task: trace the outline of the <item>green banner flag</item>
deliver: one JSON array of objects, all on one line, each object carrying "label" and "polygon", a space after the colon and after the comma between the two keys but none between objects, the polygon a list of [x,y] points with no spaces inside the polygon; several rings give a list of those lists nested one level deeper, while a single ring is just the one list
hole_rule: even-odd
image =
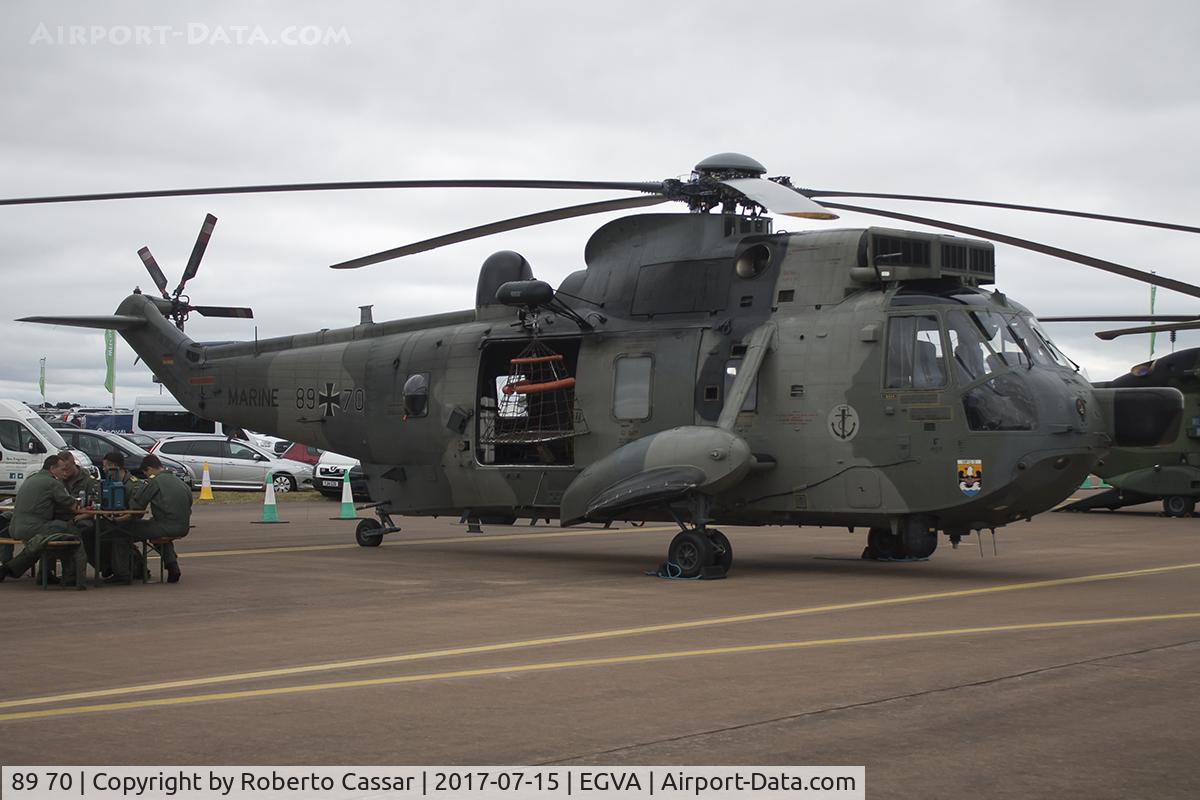
[{"label": "green banner flag", "polygon": [[107,391],[111,394],[115,394],[115,331],[106,329],[104,334],[105,344],[106,377],[104,385]]}]

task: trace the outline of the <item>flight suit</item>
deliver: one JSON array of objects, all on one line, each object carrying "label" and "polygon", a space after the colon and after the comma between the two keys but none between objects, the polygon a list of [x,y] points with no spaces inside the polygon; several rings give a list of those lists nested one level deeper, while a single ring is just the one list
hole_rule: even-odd
[{"label": "flight suit", "polygon": [[62,482],[68,495],[77,499],[82,491],[84,497],[84,502],[89,502],[95,491],[96,480],[77,465],[75,474],[70,478]]},{"label": "flight suit", "polygon": [[[48,542],[63,539],[80,541],[69,519],[75,502],[61,482],[47,470],[41,470],[25,478],[16,495],[12,520],[9,531],[12,537],[25,541],[24,549],[6,564],[10,574],[21,575],[38,561]],[[64,554],[64,579],[69,582],[74,578],[82,584],[86,567],[86,553],[81,545]]]},{"label": "flight suit", "polygon": [[[0,512],[0,538],[11,538],[9,531],[12,515],[10,511]],[[5,545],[0,545],[0,563],[4,563],[12,559],[14,548],[10,543]]]},{"label": "flight suit", "polygon": [[[153,520],[138,520],[122,525],[136,541],[164,537],[182,538],[188,534],[193,496],[190,488],[174,474],[164,470],[153,477],[140,482],[135,490],[129,505],[133,509],[143,509],[149,507],[153,516]],[[177,569],[178,561],[173,543],[169,543],[159,548],[164,564],[168,570]],[[114,551],[114,567],[119,556]]]},{"label": "flight suit", "polygon": [[[130,530],[133,522],[106,521],[101,544],[101,552],[97,555],[92,552],[93,547],[91,537],[85,537],[89,560],[98,565],[102,572],[111,572],[119,578],[128,580],[130,576],[129,572],[140,575],[145,567],[140,553],[130,546],[133,536]],[[129,472],[121,469],[119,479],[124,488],[124,504],[118,508],[128,508],[140,482]]]}]

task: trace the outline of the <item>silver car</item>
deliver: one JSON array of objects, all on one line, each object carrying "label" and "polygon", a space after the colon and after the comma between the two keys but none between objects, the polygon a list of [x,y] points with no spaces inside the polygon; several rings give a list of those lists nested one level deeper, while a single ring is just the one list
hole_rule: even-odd
[{"label": "silver car", "polygon": [[264,449],[245,442],[210,436],[177,436],[161,439],[151,452],[164,454],[187,465],[194,474],[196,487],[201,484],[203,466],[207,462],[212,488],[231,489],[259,489],[264,486],[267,474],[271,474],[276,492],[289,492],[312,483],[311,466],[298,461],[278,458]]}]

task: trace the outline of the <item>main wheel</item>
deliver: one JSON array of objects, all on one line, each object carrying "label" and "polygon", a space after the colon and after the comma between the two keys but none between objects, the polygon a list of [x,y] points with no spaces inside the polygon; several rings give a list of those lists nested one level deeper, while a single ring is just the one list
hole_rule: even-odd
[{"label": "main wheel", "polygon": [[722,574],[727,574],[733,562],[733,551],[730,541],[723,532],[715,529],[708,529],[707,533],[714,552],[713,564],[721,569]]},{"label": "main wheel", "polygon": [[295,479],[288,475],[284,474],[273,475],[273,484],[275,492],[280,493],[285,493],[293,491],[297,488]]},{"label": "main wheel", "polygon": [[1162,500],[1164,511],[1168,517],[1181,517],[1189,515],[1194,511],[1196,503],[1195,498],[1180,496],[1168,496]]},{"label": "main wheel", "polygon": [[904,550],[899,536],[894,535],[889,528],[871,528],[868,534],[867,547],[864,553],[864,558],[878,559],[883,560],[900,558],[904,557]]},{"label": "main wheel", "polygon": [[356,542],[359,546],[366,547],[378,547],[382,542],[383,538],[383,534],[378,532],[382,527],[381,523],[377,520],[372,518],[363,518],[358,524],[356,528],[355,535]]},{"label": "main wheel", "polygon": [[699,576],[703,568],[713,563],[714,555],[713,545],[708,536],[693,530],[679,532],[670,543],[668,554],[668,561],[674,564],[680,571],[679,578],[694,578]]},{"label": "main wheel", "polygon": [[930,557],[936,549],[938,544],[937,531],[928,529],[922,525],[909,524],[902,532],[900,538],[904,554],[907,558],[922,559]]}]

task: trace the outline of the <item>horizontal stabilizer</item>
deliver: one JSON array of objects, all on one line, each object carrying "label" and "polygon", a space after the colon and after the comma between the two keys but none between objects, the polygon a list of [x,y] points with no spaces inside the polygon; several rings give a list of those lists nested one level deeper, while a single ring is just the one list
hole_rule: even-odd
[{"label": "horizontal stabilizer", "polygon": [[22,318],[16,321],[107,330],[130,330],[145,324],[146,320],[140,316],[122,315],[96,315],[92,316],[38,316]]}]

